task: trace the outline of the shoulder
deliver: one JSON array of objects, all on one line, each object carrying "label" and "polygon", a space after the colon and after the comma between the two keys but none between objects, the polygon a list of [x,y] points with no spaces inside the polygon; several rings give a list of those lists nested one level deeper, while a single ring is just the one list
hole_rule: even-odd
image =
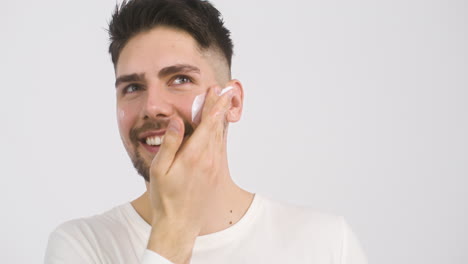
[{"label": "shoulder", "polygon": [[327,252],[336,260],[336,263],[366,263],[365,257],[359,242],[344,217],[321,211],[308,207],[295,205],[280,201],[277,201],[266,197],[262,197],[264,222],[272,227],[269,228],[279,235],[283,241],[292,241],[299,247],[306,246],[308,251]]},{"label": "shoulder", "polygon": [[83,237],[87,237],[96,236],[107,232],[111,232],[113,233],[117,232],[124,227],[125,222],[124,211],[128,205],[127,203],[115,207],[103,213],[83,218],[80,218],[67,221],[59,225],[53,232],[59,234],[66,236],[72,236],[76,238]]},{"label": "shoulder", "polygon": [[124,204],[100,214],[84,218],[75,219],[64,222],[54,229],[49,236],[46,254],[46,263],[55,263],[54,259],[69,260],[74,260],[74,263],[92,263],[96,262],[102,258],[101,253],[103,245],[106,245],[106,242],[120,236],[126,231],[123,211],[128,204]]},{"label": "shoulder", "polygon": [[264,212],[266,218],[275,223],[287,226],[288,230],[300,229],[302,230],[319,231],[323,233],[328,233],[331,235],[337,235],[341,230],[344,223],[344,217],[317,210],[309,207],[296,205],[281,201],[276,200],[263,196],[261,196],[263,202]]}]

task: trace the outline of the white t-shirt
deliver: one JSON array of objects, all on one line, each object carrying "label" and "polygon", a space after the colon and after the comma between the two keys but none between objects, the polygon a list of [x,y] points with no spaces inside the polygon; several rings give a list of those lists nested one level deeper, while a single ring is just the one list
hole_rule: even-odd
[{"label": "white t-shirt", "polygon": [[[357,239],[342,217],[338,217],[317,212],[306,208],[293,206],[274,201],[256,193],[253,200],[244,216],[236,223],[223,231],[196,237],[190,264],[251,263],[283,264],[287,263],[302,264],[363,264],[368,263]],[[143,220],[130,203],[125,203],[102,214],[86,218],[69,221],[61,225],[50,235],[45,258],[45,264],[103,263],[114,264],[167,264],[172,263],[154,252],[146,249],[151,227],[148,223]]]}]

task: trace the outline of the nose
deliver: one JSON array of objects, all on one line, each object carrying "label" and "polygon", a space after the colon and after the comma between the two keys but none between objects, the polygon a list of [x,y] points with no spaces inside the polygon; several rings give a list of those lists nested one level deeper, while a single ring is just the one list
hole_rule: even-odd
[{"label": "nose", "polygon": [[153,86],[147,88],[147,94],[146,101],[144,106],[142,115],[144,120],[151,119],[157,119],[166,118],[171,116],[173,110],[171,105],[168,101],[168,96],[162,87]]}]

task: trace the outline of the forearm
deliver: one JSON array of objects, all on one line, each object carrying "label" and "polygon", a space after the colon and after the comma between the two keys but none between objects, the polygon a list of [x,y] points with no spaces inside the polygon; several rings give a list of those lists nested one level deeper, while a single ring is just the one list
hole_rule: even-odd
[{"label": "forearm", "polygon": [[157,223],[153,224],[147,248],[157,253],[167,259],[176,264],[182,264],[189,263],[192,254],[192,250],[197,236],[197,232],[186,225],[176,224],[167,220],[160,219]]}]

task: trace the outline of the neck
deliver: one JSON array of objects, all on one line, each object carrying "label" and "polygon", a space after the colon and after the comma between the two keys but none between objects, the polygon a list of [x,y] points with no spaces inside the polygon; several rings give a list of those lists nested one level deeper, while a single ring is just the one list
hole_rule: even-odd
[{"label": "neck", "polygon": [[[226,167],[225,173],[219,190],[215,195],[214,202],[209,205],[209,214],[207,218],[208,220],[203,224],[199,236],[204,235],[220,231],[230,227],[239,221],[247,211],[253,199],[253,194],[242,189],[233,182]],[[138,198],[131,202],[132,205],[141,217],[149,224],[151,224],[153,217],[153,213],[148,190],[148,185],[146,183],[147,191]]]}]

